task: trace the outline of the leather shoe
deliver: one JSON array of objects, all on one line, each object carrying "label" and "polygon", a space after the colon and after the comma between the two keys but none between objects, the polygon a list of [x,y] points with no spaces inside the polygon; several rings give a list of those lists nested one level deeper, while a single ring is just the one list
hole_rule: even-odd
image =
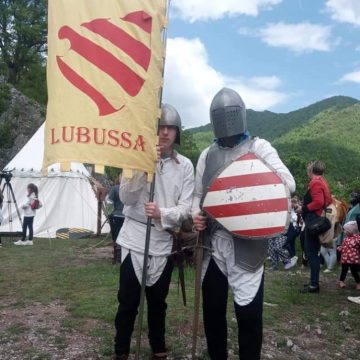
[{"label": "leather shoe", "polygon": [[320,289],[320,287],[318,286],[314,286],[308,285],[310,286],[304,287],[305,288],[299,290],[300,293],[319,293]]}]

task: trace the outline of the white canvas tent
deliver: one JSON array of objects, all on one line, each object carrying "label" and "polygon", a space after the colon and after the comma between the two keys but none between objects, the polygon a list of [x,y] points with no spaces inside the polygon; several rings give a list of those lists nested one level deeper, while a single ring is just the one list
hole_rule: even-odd
[{"label": "white canvas tent", "polygon": [[[96,232],[97,228],[97,211],[98,203],[93,189],[89,180],[89,174],[83,164],[77,163],[71,163],[71,172],[61,172],[59,164],[54,164],[48,168],[48,175],[44,175],[41,171],[44,151],[44,123],[28,142],[6,166],[4,170],[12,171],[11,183],[20,212],[23,217],[21,206],[25,201],[27,194],[27,185],[32,182],[39,187],[39,198],[44,207],[37,211],[34,221],[34,237],[55,237],[58,228],[84,228]],[[0,227],[0,232],[21,231],[21,226],[16,213],[15,205],[11,203],[11,212],[12,222],[9,223],[9,217],[7,191],[5,191],[3,210],[4,219]],[[4,179],[1,185],[1,190],[4,185]]]}]

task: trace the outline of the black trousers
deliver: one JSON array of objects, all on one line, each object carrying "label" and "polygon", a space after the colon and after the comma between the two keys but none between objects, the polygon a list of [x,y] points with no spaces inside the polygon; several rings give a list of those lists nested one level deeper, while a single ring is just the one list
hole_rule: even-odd
[{"label": "black trousers", "polygon": [[124,222],[124,217],[115,216],[111,214],[108,217],[111,231],[112,239],[115,243],[117,238],[117,237],[122,226]]},{"label": "black trousers", "polygon": [[34,217],[32,216],[30,217],[24,217],[23,220],[22,238],[22,241],[25,241],[26,237],[27,228],[29,228],[29,240],[33,240],[33,225]]},{"label": "black trousers", "polygon": [[113,263],[121,263],[121,248],[116,242],[119,233],[124,222],[124,217],[115,216],[111,214],[108,217],[110,226],[113,243]]},{"label": "black trousers", "polygon": [[286,235],[287,239],[285,246],[285,247],[288,251],[291,258],[292,257],[296,255],[295,242],[300,232],[297,228],[296,230],[291,222],[290,224]]},{"label": "black trousers", "polygon": [[349,268],[350,268],[351,273],[357,285],[358,284],[360,283],[360,274],[359,276],[360,266],[357,264],[347,264],[343,263],[341,266],[341,270],[340,281],[345,281]]},{"label": "black trousers", "polygon": [[[118,355],[129,354],[131,338],[140,300],[140,294],[141,286],[136,276],[131,259],[130,253],[126,257],[120,267],[120,281],[118,295],[119,305],[115,320],[116,335],[115,336],[115,353]],[[166,352],[165,337],[165,321],[167,305],[165,301],[168,294],[173,267],[173,263],[169,260],[166,265],[163,272],[158,280],[154,285],[145,288],[146,294],[148,319],[148,336],[150,345],[153,353]]]},{"label": "black trousers", "polygon": [[[227,324],[226,315],[228,292],[228,280],[218,267],[213,259],[211,259],[202,284],[204,325],[210,359],[215,360],[223,360],[227,359]],[[260,360],[261,353],[263,322],[262,324],[264,278],[263,278],[258,292],[253,300],[250,304],[243,306],[234,303],[238,327],[238,334],[239,356],[239,360]]]}]

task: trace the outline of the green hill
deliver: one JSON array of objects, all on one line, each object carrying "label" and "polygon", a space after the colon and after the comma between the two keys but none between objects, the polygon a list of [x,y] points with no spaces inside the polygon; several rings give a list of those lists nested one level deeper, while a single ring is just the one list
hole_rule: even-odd
[{"label": "green hill", "polygon": [[309,161],[316,159],[320,159],[324,161],[326,165],[326,176],[335,194],[347,198],[353,187],[360,187],[360,148],[359,144],[360,122],[360,103],[355,105],[339,110],[333,108],[323,111],[298,128],[293,130],[273,141],[273,145],[278,151],[280,155],[295,176],[298,184],[298,191],[301,195],[305,190],[306,178],[304,173],[306,165]]},{"label": "green hill", "polygon": [[[267,111],[259,112],[247,110],[249,131],[253,134],[269,140],[278,151],[281,157],[296,178],[298,195],[302,196],[306,190],[307,181],[306,172],[307,163],[312,160],[320,159],[325,162],[327,169],[325,174],[335,195],[347,199],[352,189],[356,187],[360,189],[360,148],[359,144],[360,122],[360,102],[352,98],[341,96],[336,96],[286,114],[278,114]],[[209,145],[213,140],[213,135],[210,124],[202,127],[185,131],[188,136],[192,134],[193,142],[200,151]]]},{"label": "green hill", "polygon": [[[358,100],[350,97],[342,96],[336,96],[315,103],[309,106],[287,113],[275,113],[268,111],[264,111],[260,112],[249,109],[247,111],[247,121],[249,130],[251,134],[264,138],[271,141],[308,122],[315,116],[325,110],[332,108],[336,110],[340,110],[360,102]],[[213,135],[210,122],[209,124],[199,127],[190,129],[186,131],[191,133],[199,149],[203,149],[209,145],[213,140]]]}]

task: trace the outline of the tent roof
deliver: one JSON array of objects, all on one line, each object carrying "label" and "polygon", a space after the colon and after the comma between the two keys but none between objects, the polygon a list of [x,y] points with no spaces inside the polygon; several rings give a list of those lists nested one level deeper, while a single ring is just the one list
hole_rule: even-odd
[{"label": "tent roof", "polygon": [[[19,176],[42,176],[42,167],[44,152],[44,131],[45,121],[41,126],[25,145],[9,163],[5,166],[4,170],[13,171],[14,175]],[[48,167],[48,176],[58,176],[65,175],[69,176],[79,174],[89,177],[90,175],[84,165],[80,163],[71,163],[71,172],[67,173],[62,173],[60,170],[60,164],[56,163]]]}]

